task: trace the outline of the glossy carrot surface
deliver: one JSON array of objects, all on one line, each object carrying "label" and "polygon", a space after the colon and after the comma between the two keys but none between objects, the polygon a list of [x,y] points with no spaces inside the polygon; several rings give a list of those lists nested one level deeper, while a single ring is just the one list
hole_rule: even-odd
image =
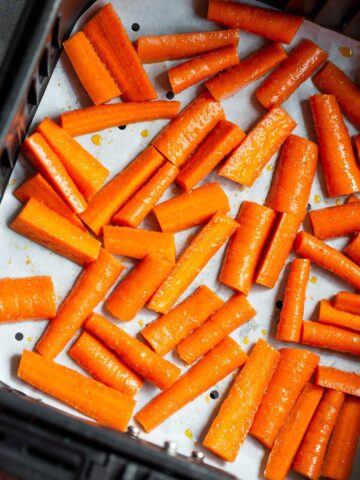
[{"label": "glossy carrot surface", "polygon": [[319,365],[316,371],[315,379],[315,383],[321,386],[326,388],[335,390],[351,395],[355,396],[360,397],[360,375],[354,372],[340,370],[332,367],[325,366]]},{"label": "glossy carrot surface", "polygon": [[357,315],[339,310],[332,305],[330,301],[324,299],[320,301],[319,315],[318,318],[319,322],[330,325],[332,325],[357,331],[360,331],[360,315]]},{"label": "glossy carrot surface", "polygon": [[359,333],[329,325],[322,324],[318,322],[304,321],[302,329],[301,342],[308,345],[348,353],[355,355],[360,355],[360,333]]}]

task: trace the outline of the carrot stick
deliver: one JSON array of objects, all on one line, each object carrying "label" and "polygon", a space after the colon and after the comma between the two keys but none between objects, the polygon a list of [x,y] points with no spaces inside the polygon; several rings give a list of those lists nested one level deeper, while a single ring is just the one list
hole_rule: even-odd
[{"label": "carrot stick", "polygon": [[352,203],[346,203],[342,205],[337,205],[316,210],[309,212],[309,217],[314,235],[318,238],[323,240],[335,237],[347,235],[360,230],[360,202],[354,202]]},{"label": "carrot stick", "polygon": [[293,214],[303,220],[306,215],[308,202],[312,184],[316,171],[318,156],[318,149],[316,144],[304,138],[291,134],[285,141],[281,153],[266,201],[266,205],[276,211]]},{"label": "carrot stick", "polygon": [[245,137],[245,133],[235,124],[226,120],[220,120],[214,128],[185,163],[182,167],[176,179],[176,183],[185,191],[189,191],[212,171],[232,150],[240,144],[241,140]]},{"label": "carrot stick", "polygon": [[54,358],[64,349],[66,345],[73,337],[96,306],[101,302],[124,268],[122,264],[104,249],[101,249],[97,260],[86,267],[77,279],[72,289],[61,305],[56,317],[48,326],[46,331],[37,344],[36,349],[42,355],[49,358]]},{"label": "carrot stick", "polygon": [[101,104],[119,96],[121,92],[114,81],[106,67],[102,62],[86,36],[82,32],[78,32],[63,43],[64,49],[82,85],[95,105]]},{"label": "carrot stick", "polygon": [[136,415],[136,419],[147,433],[151,431],[165,421],[171,416],[225,377],[230,373],[244,364],[247,360],[247,356],[233,339],[226,337],[223,341],[212,350],[202,359],[185,373],[167,390],[159,394],[143,407]]},{"label": "carrot stick", "polygon": [[248,187],[252,186],[261,173],[266,164],[277,151],[289,135],[296,125],[295,121],[280,107],[273,107],[258,123],[235,150],[231,154],[223,165],[219,170],[219,175],[223,176]]},{"label": "carrot stick", "polygon": [[244,201],[240,208],[237,219],[239,225],[238,229],[231,239],[228,246],[219,277],[219,281],[224,284],[247,295],[251,288],[261,256],[275,221],[275,213],[269,208],[254,202]]},{"label": "carrot stick", "polygon": [[215,126],[219,120],[224,119],[224,112],[219,102],[215,101],[209,93],[204,93],[197,97],[174,119],[161,131],[151,143],[162,154],[175,165],[179,167],[196,148],[206,136]]},{"label": "carrot stick", "polygon": [[262,400],[249,433],[252,435],[269,449],[271,449],[289,413],[294,406],[305,385],[309,382],[320,359],[318,356],[309,351],[295,348],[284,348],[280,350],[280,359],[274,374],[270,382],[267,390]]},{"label": "carrot stick", "polygon": [[301,343],[314,346],[321,348],[325,348],[349,353],[356,355],[360,355],[360,334],[345,329],[310,321],[304,321],[302,330]]},{"label": "carrot stick", "polygon": [[118,174],[97,193],[89,203],[88,207],[81,217],[84,222],[95,234],[99,235],[104,225],[108,224],[113,216],[120,207],[151,177],[164,161],[163,156],[150,146],[141,153],[122,171]]},{"label": "carrot stick", "polygon": [[56,313],[56,301],[53,283],[51,277],[47,276],[31,276],[33,277],[15,278],[0,278],[0,322],[12,322],[30,319],[49,319],[55,317]]},{"label": "carrot stick", "polygon": [[101,342],[88,332],[84,331],[78,339],[72,346],[68,352],[71,358],[95,379],[104,384],[128,395],[133,396],[142,388],[144,382],[142,378],[125,364]]},{"label": "carrot stick", "polygon": [[225,303],[204,323],[200,326],[189,336],[182,341],[177,347],[177,352],[180,357],[185,363],[190,364],[197,360],[221,342],[225,337],[243,324],[250,320],[256,313],[254,309],[243,294],[239,293],[234,295]]},{"label": "carrot stick", "polygon": [[147,325],[141,332],[141,334],[151,346],[159,355],[164,356],[172,350],[196,328],[201,326],[210,316],[222,306],[223,302],[214,292],[204,285],[201,285],[197,290],[178,305],[171,310],[166,314],[159,317],[153,322]]},{"label": "carrot stick", "polygon": [[319,147],[319,152],[325,179],[328,195],[332,197],[349,194],[360,191],[360,172],[353,151],[349,134],[336,99],[334,95],[315,95],[310,98],[310,105],[312,110]]},{"label": "carrot stick", "polygon": [[277,329],[276,338],[278,340],[290,342],[300,342],[301,332],[303,319],[307,285],[310,271],[310,261],[307,259],[296,259],[292,261],[289,275],[287,280],[284,300]]},{"label": "carrot stick", "polygon": [[143,102],[128,102],[102,105],[89,107],[65,112],[60,115],[60,123],[63,129],[71,136],[77,136],[117,126],[159,119],[174,118],[178,113],[180,106],[180,102],[174,101],[145,101]]},{"label": "carrot stick", "polygon": [[280,213],[274,231],[258,270],[255,278],[255,282],[269,288],[273,288],[277,281],[281,271],[291,251],[299,228],[301,224],[301,219],[289,213]]},{"label": "carrot stick", "polygon": [[117,353],[128,366],[159,388],[164,390],[170,387],[176,380],[180,373],[180,369],[175,365],[164,359],[142,343],[98,314],[93,313],[90,317],[86,324],[86,329],[95,335],[116,353]]},{"label": "carrot stick", "polygon": [[112,223],[119,225],[123,225],[135,228],[139,226],[148,214],[153,208],[174,180],[179,172],[178,168],[169,162],[165,162],[143,187],[113,216]]},{"label": "carrot stick", "polygon": [[358,233],[353,240],[343,249],[344,253],[348,256],[359,265],[360,265],[360,237]]},{"label": "carrot stick", "polygon": [[351,313],[341,311],[333,307],[331,303],[327,300],[321,300],[320,305],[318,321],[325,324],[332,325],[353,330],[360,332],[360,315],[355,315]]},{"label": "carrot stick", "polygon": [[134,399],[130,396],[108,387],[69,368],[56,363],[33,352],[24,350],[21,359],[17,374],[18,378],[49,395],[63,402],[77,410],[81,413],[94,419],[101,424],[121,431],[125,431],[129,422],[136,403]]},{"label": "carrot stick", "polygon": [[354,372],[343,371],[335,368],[324,366],[319,365],[317,369],[315,379],[315,383],[323,387],[335,390],[352,395],[356,396],[360,396],[360,376]]},{"label": "carrot stick", "polygon": [[336,295],[334,303],[334,307],[340,310],[351,313],[356,315],[360,315],[360,295],[348,292],[340,292]]},{"label": "carrot stick", "polygon": [[117,318],[124,321],[132,320],[136,315],[144,306],[167,276],[174,266],[174,262],[169,259],[150,254],[145,257],[128,275],[124,278],[105,303],[107,309]]},{"label": "carrot stick", "polygon": [[176,232],[187,229],[206,222],[216,213],[227,213],[230,209],[229,202],[226,194],[218,183],[209,183],[189,192],[186,192],[178,196],[172,198],[156,206],[153,210],[163,232]]},{"label": "carrot stick", "polygon": [[[360,134],[353,136],[353,140],[357,156],[358,160],[360,160]],[[357,202],[358,201],[359,201],[357,197],[355,197]]]},{"label": "carrot stick", "polygon": [[276,368],[279,358],[279,353],[266,342],[262,339],[259,339],[252,351],[244,367],[236,378],[227,396],[221,406],[219,411],[205,437],[203,445],[213,453],[226,461],[234,461],[243,442],[250,428],[258,408],[269,383]]},{"label": "carrot stick", "polygon": [[241,60],[240,65],[231,68],[219,74],[205,83],[205,86],[217,101],[223,100],[233,95],[250,83],[260,78],[282,62],[288,57],[286,52],[280,43],[273,43],[260,49],[243,60]]},{"label": "carrot stick", "polygon": [[84,265],[97,259],[101,245],[95,238],[66,219],[33,198],[30,199],[10,225],[12,229],[39,244],[81,265]]},{"label": "carrot stick", "polygon": [[216,214],[203,228],[192,241],[182,254],[173,269],[165,280],[155,293],[148,304],[148,308],[157,312],[165,313],[168,312],[178,299],[180,295],[184,292],[208,262],[235,231],[238,227],[238,224],[228,216],[221,214]]}]

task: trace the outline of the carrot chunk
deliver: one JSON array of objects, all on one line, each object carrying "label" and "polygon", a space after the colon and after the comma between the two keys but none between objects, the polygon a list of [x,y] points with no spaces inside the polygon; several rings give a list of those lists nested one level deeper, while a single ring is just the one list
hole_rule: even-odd
[{"label": "carrot chunk", "polygon": [[360,376],[354,372],[343,371],[335,368],[324,366],[319,365],[316,372],[315,379],[315,383],[323,387],[339,391],[347,394],[356,396],[360,397]]},{"label": "carrot chunk", "polygon": [[360,355],[360,333],[357,333],[330,325],[321,324],[320,322],[304,321],[302,330],[301,343],[314,346],[321,348],[325,348],[348,353],[355,355]]},{"label": "carrot chunk", "polygon": [[348,256],[359,265],[360,265],[360,237],[358,233],[353,240],[343,249],[344,253]]},{"label": "carrot chunk", "polygon": [[347,312],[343,312],[332,306],[332,304],[327,300],[321,300],[320,305],[318,321],[322,323],[332,325],[357,331],[360,331],[360,315],[356,315]]},{"label": "carrot chunk", "polygon": [[340,310],[351,313],[356,315],[360,315],[360,295],[348,292],[338,292],[335,298],[334,307]]},{"label": "carrot chunk", "polygon": [[316,210],[309,212],[309,217],[314,235],[318,238],[322,240],[340,236],[343,236],[360,230],[360,202],[355,202],[353,203],[346,203],[342,205],[337,205]]}]

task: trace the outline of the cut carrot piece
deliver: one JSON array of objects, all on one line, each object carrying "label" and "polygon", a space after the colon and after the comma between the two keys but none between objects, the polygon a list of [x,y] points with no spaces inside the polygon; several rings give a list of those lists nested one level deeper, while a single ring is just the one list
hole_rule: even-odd
[{"label": "cut carrot piece", "polygon": [[125,431],[129,422],[136,403],[134,399],[130,396],[108,387],[69,368],[56,363],[33,352],[24,350],[21,359],[17,374],[18,378],[49,395],[58,399],[87,416],[94,419],[101,424],[121,431]]},{"label": "cut carrot piece", "polygon": [[227,336],[224,340],[195,365],[185,373],[167,390],[159,394],[147,404],[137,413],[135,418],[147,432],[151,431],[165,421],[172,415],[203,393],[209,388],[224,378],[230,373],[244,364],[247,360],[247,356],[233,339]]},{"label": "cut carrot piece", "polygon": [[358,234],[343,250],[346,255],[356,262],[356,264],[360,265],[360,235]]},{"label": "cut carrot piece", "polygon": [[231,239],[228,246],[219,277],[219,281],[224,284],[247,295],[250,290],[254,280],[257,266],[269,236],[275,220],[275,213],[269,208],[254,202],[244,201],[241,205],[237,219],[239,225],[238,229]]},{"label": "cut carrot piece", "polygon": [[119,225],[123,225],[135,228],[139,226],[148,214],[153,208],[174,180],[179,172],[178,168],[169,162],[165,162],[143,187],[113,216],[112,223]]},{"label": "cut carrot piece", "polygon": [[30,319],[49,319],[55,317],[56,313],[56,301],[54,288],[51,277],[47,276],[31,276],[33,277],[15,278],[4,278],[0,279],[0,322],[12,322]]},{"label": "cut carrot piece", "polygon": [[84,331],[68,352],[71,358],[95,379],[108,386],[116,389],[128,395],[133,396],[142,388],[144,381],[137,373],[133,371],[125,364],[101,342],[88,332]]},{"label": "cut carrot piece", "polygon": [[180,373],[180,369],[175,365],[164,359],[142,343],[98,314],[93,313],[86,324],[86,329],[92,333],[105,343],[111,349],[118,354],[127,365],[159,388],[164,390],[169,388],[176,380]]},{"label": "cut carrot piece", "polygon": [[325,179],[328,195],[332,197],[349,194],[360,191],[360,171],[354,155],[349,134],[336,99],[334,95],[315,95],[309,98],[315,125],[319,148],[319,152]]},{"label": "cut carrot piece", "polygon": [[81,265],[84,265],[97,259],[101,246],[100,242],[66,219],[33,198],[30,198],[20,213],[10,225],[12,229],[39,244]]},{"label": "cut carrot piece", "polygon": [[78,32],[63,43],[64,48],[77,75],[81,83],[95,105],[104,103],[120,95],[120,91],[107,69],[98,56],[96,52],[87,38],[82,32]]},{"label": "cut carrot piece", "polygon": [[347,312],[343,312],[333,307],[331,303],[327,300],[321,300],[320,305],[318,321],[325,324],[332,325],[357,331],[360,331],[360,315],[355,315]]},{"label": "cut carrot piece", "polygon": [[336,295],[334,304],[335,308],[357,315],[360,315],[360,295],[348,292],[340,292]]},{"label": "cut carrot piece", "polygon": [[357,333],[330,325],[321,324],[320,322],[304,321],[302,331],[301,342],[305,344],[315,346],[320,348],[324,348],[350,353],[356,355],[360,355],[360,333]]},{"label": "cut carrot piece", "polygon": [[315,379],[315,383],[323,387],[335,390],[352,395],[360,397],[360,375],[353,372],[339,370],[335,368],[324,366],[319,365],[317,369]]},{"label": "cut carrot piece", "polygon": [[162,130],[152,142],[153,146],[170,161],[175,165],[179,167],[196,148],[206,136],[215,126],[219,120],[224,119],[224,112],[219,102],[215,101],[209,93],[203,93],[194,100],[174,119]]},{"label": "cut carrot piece", "polygon": [[360,230],[360,202],[354,202],[352,203],[346,203],[342,205],[337,205],[316,210],[309,211],[309,217],[314,235],[318,238],[323,240],[335,237],[347,235]]},{"label": "cut carrot piece", "polygon": [[311,352],[306,350],[291,348],[284,348],[280,350],[280,359],[274,374],[270,382],[267,390],[262,400],[250,430],[250,433],[258,440],[268,448],[271,449],[289,413],[294,406],[305,385],[309,382],[319,362],[320,358]]},{"label": "cut carrot piece", "polygon": [[[360,160],[360,134],[353,136],[353,140],[357,156],[358,160]],[[360,201],[359,200],[356,196],[356,201]]]},{"label": "cut carrot piece", "polygon": [[184,193],[158,205],[153,210],[163,232],[176,232],[187,229],[206,222],[216,213],[227,213],[230,209],[229,202],[226,194],[218,183],[209,183],[189,192]]},{"label": "cut carrot piece", "polygon": [[296,125],[295,121],[280,107],[273,107],[260,121],[232,153],[219,171],[219,175],[223,176],[248,187],[252,186],[255,181],[259,176],[265,166],[287,138]]},{"label": "cut carrot piece", "polygon": [[173,269],[163,283],[158,289],[148,304],[148,308],[157,312],[165,313],[169,311],[179,297],[188,287],[208,262],[235,231],[239,224],[226,215],[220,214],[216,214],[203,228],[192,241],[182,254]]},{"label": "cut carrot piece", "polygon": [[265,341],[261,339],[256,343],[243,369],[237,377],[204,439],[203,445],[213,453],[226,461],[234,461],[244,440],[250,428],[261,401],[277,365],[279,358],[279,353]]},{"label": "cut carrot piece", "polygon": [[132,320],[136,315],[144,306],[167,276],[174,266],[174,261],[151,254],[145,257],[128,275],[124,278],[116,289],[106,301],[105,304],[108,310],[117,318],[124,321]]},{"label": "cut carrot piece", "polygon": [[234,295],[225,303],[204,323],[199,327],[188,337],[183,340],[177,347],[177,352],[180,357],[185,363],[190,364],[194,362],[213,348],[222,341],[225,337],[243,324],[250,320],[256,313],[254,309],[250,304],[244,295],[240,293]]}]

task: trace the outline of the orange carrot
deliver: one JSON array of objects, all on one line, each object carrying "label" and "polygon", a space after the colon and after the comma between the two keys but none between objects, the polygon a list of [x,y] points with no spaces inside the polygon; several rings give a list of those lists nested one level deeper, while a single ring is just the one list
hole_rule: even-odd
[{"label": "orange carrot", "polygon": [[335,237],[347,235],[360,230],[360,202],[354,202],[352,203],[346,203],[342,205],[337,205],[316,210],[309,211],[309,217],[314,235],[318,238],[322,240]]},{"label": "orange carrot", "polygon": [[304,321],[302,330],[301,343],[314,346],[321,348],[325,348],[350,353],[356,355],[360,355],[360,333],[357,333],[330,325],[321,324],[320,322]]},{"label": "orange carrot", "polygon": [[[353,140],[357,156],[358,160],[360,160],[360,134],[353,136]],[[356,201],[359,201],[357,197],[356,196]]]},{"label": "orange carrot", "polygon": [[244,367],[240,373],[236,378],[230,390],[203,441],[203,445],[213,453],[225,460],[233,462],[235,460],[239,450],[250,428],[258,408],[269,383],[276,368],[279,358],[279,353],[261,338],[256,344],[251,353]]},{"label": "orange carrot", "polygon": [[167,390],[159,394],[148,403],[137,413],[135,418],[147,432],[151,431],[165,421],[171,416],[225,377],[230,373],[244,364],[247,360],[247,356],[233,339],[226,337],[223,341],[212,350],[202,359],[185,373]]},{"label": "orange carrot", "polygon": [[130,396],[108,387],[69,368],[56,363],[33,352],[24,350],[21,359],[17,374],[18,378],[49,395],[58,399],[77,410],[81,413],[94,419],[101,424],[121,431],[125,431],[129,422],[136,403],[134,399]]},{"label": "orange carrot", "polygon": [[356,264],[360,265],[360,237],[358,233],[353,240],[343,249],[344,253],[357,263]]},{"label": "orange carrot", "polygon": [[49,319],[55,317],[56,313],[56,301],[53,283],[51,277],[47,276],[31,276],[33,277],[15,278],[0,278],[0,322],[12,322],[30,319]]},{"label": "orange carrot", "polygon": [[30,198],[20,213],[10,225],[12,229],[39,244],[81,265],[84,265],[97,259],[101,245],[95,238],[66,219],[33,198]]},{"label": "orange carrot", "polygon": [[270,382],[267,390],[262,400],[250,430],[250,433],[258,440],[268,448],[271,449],[289,413],[294,406],[306,383],[309,382],[320,359],[318,356],[309,351],[300,349],[290,348],[284,348],[280,350],[280,359],[274,374]]},{"label": "orange carrot", "polygon": [[124,321],[132,320],[136,315],[145,305],[172,269],[175,263],[168,259],[160,257],[157,255],[149,254],[127,275],[116,289],[106,301],[105,304],[108,310],[117,318]]},{"label": "orange carrot", "polygon": [[315,383],[323,387],[335,390],[352,395],[360,397],[360,376],[354,372],[343,371],[335,368],[324,366],[319,365],[317,369],[315,379]]},{"label": "orange carrot", "polygon": [[336,295],[334,303],[334,307],[340,310],[351,313],[356,315],[360,315],[360,295],[348,292],[340,292]]},{"label": "orange carrot", "polygon": [[86,329],[95,335],[101,340],[110,348],[119,355],[126,364],[142,376],[161,389],[167,389],[175,382],[180,373],[180,369],[170,362],[165,360],[142,343],[98,314],[93,313],[86,324]]},{"label": "orange carrot", "polygon": [[166,314],[159,317],[153,322],[146,326],[141,332],[141,334],[156,352],[160,355],[166,355],[174,348],[196,328],[201,326],[210,316],[222,306],[223,302],[214,292],[204,285],[202,285],[192,294]]},{"label": "orange carrot", "polygon": [[216,214],[203,228],[192,241],[179,258],[175,266],[168,276],[156,292],[148,304],[148,308],[157,312],[165,313],[169,311],[179,297],[188,287],[208,262],[233,233],[238,228],[238,224],[233,220],[227,216],[222,214]]},{"label": "orange carrot", "polygon": [[224,118],[224,112],[219,102],[215,101],[209,93],[203,93],[194,100],[174,119],[163,129],[160,132],[152,142],[153,146],[170,161],[175,165],[179,167],[196,148],[206,136],[214,127],[218,121]]},{"label": "orange carrot", "polygon": [[349,194],[360,191],[360,172],[353,151],[349,134],[346,126],[343,120],[339,106],[334,95],[315,95],[309,98],[315,125],[319,148],[319,152],[325,179],[328,195],[332,197]]},{"label": "orange carrot", "polygon": [[248,187],[252,186],[261,173],[266,164],[277,151],[289,135],[296,125],[295,121],[280,107],[273,107],[258,123],[237,148],[233,151],[219,171],[219,175],[223,176]]},{"label": "orange carrot", "polygon": [[109,72],[98,56],[96,52],[87,38],[82,32],[78,32],[69,39],[65,41],[63,45],[69,59],[82,85],[95,105],[101,104],[119,96],[121,92],[115,83]]},{"label": "orange carrot", "polygon": [[119,225],[123,225],[135,228],[139,226],[168,188],[175,179],[179,171],[178,168],[169,162],[165,162],[143,187],[113,216],[112,223]]},{"label": "orange carrot", "polygon": [[226,194],[218,183],[209,183],[189,192],[186,192],[178,196],[172,198],[156,206],[153,210],[163,232],[176,232],[187,229],[206,222],[216,213],[227,213],[230,209],[229,202]]},{"label": "orange carrot", "polygon": [[355,315],[351,313],[341,311],[333,307],[331,303],[327,300],[321,300],[320,305],[318,321],[325,324],[332,325],[357,331],[360,331],[360,315]]},{"label": "orange carrot", "polygon": [[269,236],[275,220],[275,213],[269,208],[254,202],[244,201],[240,208],[237,219],[239,225],[238,229],[231,239],[228,246],[219,277],[219,281],[224,284],[247,295],[251,288],[261,256]]}]

